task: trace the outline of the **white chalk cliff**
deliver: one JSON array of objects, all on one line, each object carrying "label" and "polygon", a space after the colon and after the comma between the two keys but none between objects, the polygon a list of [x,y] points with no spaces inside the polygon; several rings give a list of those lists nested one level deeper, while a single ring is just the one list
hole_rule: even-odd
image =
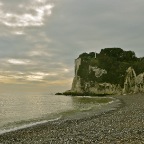
[{"label": "white chalk cliff", "polygon": [[72,84],[71,90],[67,91],[70,92],[74,93],[99,94],[124,94],[131,93],[144,92],[144,57],[142,58],[138,58],[136,57],[134,52],[132,51],[125,51],[120,48],[106,48],[101,50],[101,52],[96,54],[97,53],[92,52],[88,54],[89,53],[84,53],[80,55],[79,56],[75,61],[75,75]]},{"label": "white chalk cliff", "polygon": [[[82,89],[81,81],[81,77],[80,76],[79,77],[77,73],[79,69],[79,67],[81,64],[81,58],[79,58],[75,60],[75,74],[72,85],[71,92],[75,92],[79,93],[86,92],[100,94],[110,94],[121,93],[122,89],[120,86],[121,85],[116,85],[109,83],[99,83],[97,82],[93,83],[92,81],[86,82],[84,84],[84,89]],[[92,71],[96,72],[95,73],[95,77],[100,77],[105,74],[107,74],[107,71],[103,69],[96,67],[89,66],[89,72]]]}]

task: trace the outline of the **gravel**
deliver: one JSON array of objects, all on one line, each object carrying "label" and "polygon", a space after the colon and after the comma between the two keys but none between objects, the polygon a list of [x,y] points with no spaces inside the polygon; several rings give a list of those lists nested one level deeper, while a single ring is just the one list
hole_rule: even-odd
[{"label": "gravel", "polygon": [[133,95],[114,96],[122,101],[121,107],[116,110],[113,110],[108,112],[104,112],[100,115],[87,116],[87,117],[79,119],[64,120],[52,122],[45,124],[40,125],[29,128],[16,131],[0,135],[0,144],[94,144],[92,143],[99,144],[144,144],[144,94],[131,94]]}]

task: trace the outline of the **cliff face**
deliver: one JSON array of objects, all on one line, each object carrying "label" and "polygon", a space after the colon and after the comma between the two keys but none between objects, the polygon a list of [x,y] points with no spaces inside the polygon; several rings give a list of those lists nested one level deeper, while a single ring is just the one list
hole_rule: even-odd
[{"label": "cliff face", "polygon": [[125,80],[124,85],[123,93],[131,93],[144,92],[144,73],[142,73],[137,76],[136,75],[136,74],[133,68],[129,67],[127,71],[126,72],[126,76]]},{"label": "cliff face", "polygon": [[82,92],[83,92],[81,88],[81,79],[79,75],[78,77],[78,73],[77,75],[79,68],[79,67],[81,64],[81,58],[77,59],[75,61],[75,74],[72,85],[71,91]]},{"label": "cliff face", "polygon": [[125,80],[124,85],[123,93],[128,93],[135,92],[136,84],[136,74],[133,68],[129,67],[126,72],[126,76]]},{"label": "cliff face", "polygon": [[[81,93],[86,92],[98,94],[106,94],[121,93],[121,89],[122,90],[120,85],[117,85],[105,82],[104,83],[100,83],[92,81],[86,81],[83,79],[77,74],[79,70],[79,66],[81,65],[80,60],[81,62],[81,58],[79,58],[75,60],[75,76],[73,80],[71,91],[74,92]],[[103,75],[107,74],[107,71],[103,69],[97,67],[93,67],[89,65],[89,75],[91,72],[95,72],[93,73],[94,77],[99,78]]]},{"label": "cliff face", "polygon": [[[123,51],[122,49],[118,48],[109,48],[102,50],[99,54],[95,54],[94,52],[88,54],[86,53],[80,55],[75,61],[75,76],[73,80],[72,87],[70,91],[72,92],[83,93],[106,94],[116,94],[129,93],[140,92],[144,92],[144,58],[140,58],[142,59],[136,57],[134,52],[128,51]],[[138,75],[135,75],[137,71]]]},{"label": "cliff face", "polygon": [[135,82],[136,80],[136,85],[135,92],[144,92],[144,73],[142,73],[137,76]]}]

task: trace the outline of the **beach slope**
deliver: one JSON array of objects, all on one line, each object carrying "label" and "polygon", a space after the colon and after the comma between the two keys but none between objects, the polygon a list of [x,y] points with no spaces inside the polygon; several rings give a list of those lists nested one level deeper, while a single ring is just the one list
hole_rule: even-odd
[{"label": "beach slope", "polygon": [[0,144],[22,144],[20,143],[27,144],[50,144],[48,143],[57,144],[62,144],[67,143],[71,144],[82,143],[86,144],[95,143],[102,143],[106,144],[121,143],[140,144],[144,142],[144,94],[131,94],[133,95],[117,96],[115,97],[119,99],[122,101],[123,105],[119,109],[115,110],[109,112],[103,113],[100,115],[94,115],[90,117],[89,116],[81,119],[74,119],[70,120],[56,121],[40,125],[25,129],[0,135]]}]

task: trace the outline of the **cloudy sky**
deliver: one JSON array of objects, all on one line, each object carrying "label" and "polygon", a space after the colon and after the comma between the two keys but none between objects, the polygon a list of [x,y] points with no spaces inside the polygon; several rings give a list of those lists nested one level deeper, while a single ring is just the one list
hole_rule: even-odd
[{"label": "cloudy sky", "polygon": [[130,50],[135,51],[138,57],[144,56],[144,20],[143,16],[144,12],[144,0],[68,0],[0,0],[0,92],[6,91],[10,91],[12,92],[17,90],[22,91],[34,91],[55,92],[70,89],[74,73],[74,59],[83,52],[100,51],[100,49],[108,47],[120,47],[126,50]]}]

